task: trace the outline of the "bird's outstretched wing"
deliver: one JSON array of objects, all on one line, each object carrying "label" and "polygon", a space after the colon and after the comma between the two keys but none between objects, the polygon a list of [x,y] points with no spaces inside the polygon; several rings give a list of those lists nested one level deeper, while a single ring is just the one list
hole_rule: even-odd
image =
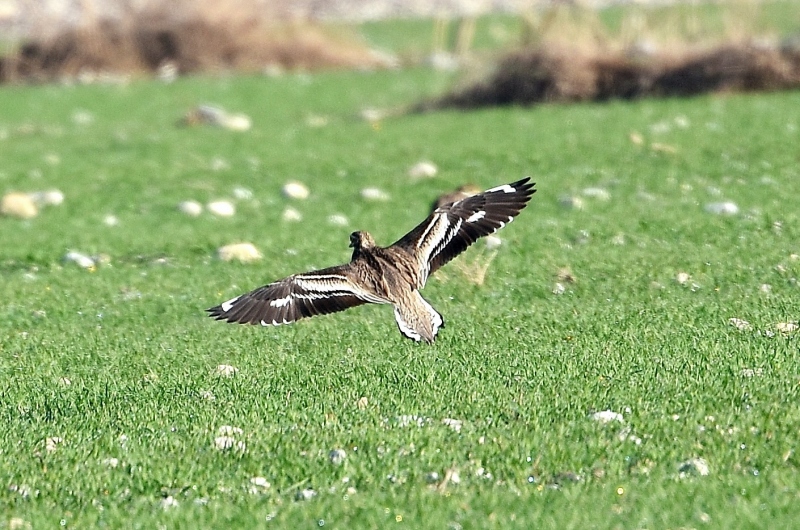
[{"label": "bird's outstretched wing", "polygon": [[512,221],[526,205],[535,191],[535,184],[530,182],[530,178],[525,178],[516,182],[495,187],[478,194],[438,208],[423,222],[393,245],[402,248],[418,258],[423,270],[424,279],[462,252],[479,238],[493,233]]},{"label": "bird's outstretched wing", "polygon": [[293,275],[234,298],[207,310],[210,316],[223,321],[238,323],[260,324],[264,326],[287,324],[303,318],[336,312],[367,303],[384,303],[388,302],[360,285],[355,280],[355,270],[351,263],[302,274]]}]

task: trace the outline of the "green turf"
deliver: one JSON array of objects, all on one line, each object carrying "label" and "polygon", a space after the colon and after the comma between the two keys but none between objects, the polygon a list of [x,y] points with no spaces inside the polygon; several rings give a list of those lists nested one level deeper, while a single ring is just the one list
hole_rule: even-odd
[{"label": "green turf", "polygon": [[[800,517],[797,445],[800,422],[798,334],[781,334],[775,324],[799,319],[800,222],[799,93],[438,113],[387,119],[375,128],[357,117],[361,107],[405,104],[445,88],[451,78],[422,70],[395,72],[211,79],[187,78],[170,85],[141,81],[122,87],[0,87],[0,191],[60,188],[67,200],[27,222],[0,217],[0,419],[1,525],[18,517],[34,527],[325,527],[543,528],[791,527]],[[423,292],[448,322],[434,346],[417,345],[400,337],[388,307],[371,306],[278,328],[240,327],[213,322],[202,309],[286,274],[347,261],[349,231],[366,228],[387,245],[421,220],[434,196],[469,181],[486,188],[526,176],[532,175],[540,190],[517,221],[499,233],[504,242],[483,286],[475,286],[451,264]],[[243,133],[174,126],[185,109],[207,101],[253,117],[253,130]],[[240,200],[235,218],[186,217],[175,209],[179,200],[229,198],[237,185],[253,190],[253,200]],[[214,258],[218,245],[249,240],[265,254],[259,264],[227,264]],[[60,261],[67,250],[109,254],[111,263],[90,272]],[[240,427],[244,451],[215,449],[220,426]],[[584,197],[584,210],[563,208],[560,200],[598,186],[608,190],[610,201]],[[441,168],[435,179],[410,182],[407,168],[425,158]],[[281,185],[296,178],[312,189],[308,201],[289,201],[280,194]],[[692,457],[707,460],[709,476],[680,477],[679,465]],[[704,212],[707,202],[736,201],[741,212],[725,218]],[[392,195],[389,203],[365,202],[358,193],[373,185]],[[578,281],[555,296],[556,272],[568,266]],[[625,422],[602,425],[588,416],[607,409],[623,414]],[[304,214],[300,224],[280,220],[288,204]],[[239,368],[232,379],[214,374],[220,363]],[[746,318],[753,330],[739,331],[727,320]],[[328,216],[346,214],[349,226],[330,225]],[[337,467],[328,456],[336,448],[348,455]],[[449,470],[458,472],[460,483],[441,484]],[[446,417],[462,421],[460,432],[441,422]],[[265,477],[270,488],[252,487],[252,477]],[[317,492],[311,500],[295,500],[305,488]],[[308,125],[313,116],[328,118],[323,128]],[[110,213],[120,220],[113,228],[102,223]],[[692,276],[684,286],[675,281],[681,271]],[[46,438],[64,439],[49,453]],[[464,257],[467,262],[481,257],[478,248]]]}]

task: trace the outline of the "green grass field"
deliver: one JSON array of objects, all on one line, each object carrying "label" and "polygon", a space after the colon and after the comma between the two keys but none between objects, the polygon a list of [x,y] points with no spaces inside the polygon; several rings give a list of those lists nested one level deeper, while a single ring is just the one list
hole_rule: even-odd
[{"label": "green grass field", "polygon": [[[800,209],[800,93],[436,113],[387,119],[375,127],[357,117],[362,107],[402,105],[447,88],[453,78],[425,70],[393,72],[180,80],[170,85],[142,81],[121,87],[0,87],[0,192],[60,189],[67,199],[28,221],[0,217],[0,312],[0,486],[1,526],[40,528],[356,527],[509,528],[788,528],[799,520],[800,333],[781,333],[777,324],[800,320]],[[531,174],[540,189],[517,221],[497,234],[505,241],[480,288],[450,264],[423,292],[448,322],[434,346],[417,345],[400,337],[388,307],[370,306],[277,328],[242,327],[213,322],[202,310],[283,275],[347,261],[349,232],[363,228],[388,245],[423,219],[434,196],[469,181],[488,188]],[[251,115],[254,125],[248,133],[174,125],[189,107],[205,101]],[[253,198],[238,200],[234,218],[187,217],[175,208],[180,201],[231,198],[235,187],[251,189]],[[257,264],[225,263],[214,257],[218,246],[252,241],[265,257]],[[92,272],[61,261],[69,249],[111,258]],[[410,181],[407,168],[425,158],[441,168],[434,179]],[[301,180],[312,190],[307,201],[285,199],[280,188],[288,180]],[[707,203],[735,201],[740,213],[723,217],[705,212]],[[378,186],[392,197],[387,203],[364,201],[359,190]],[[681,464],[696,457],[708,463],[708,476],[681,471]],[[578,280],[554,295],[558,271],[567,266]],[[591,415],[606,409],[623,414],[623,422],[599,423]],[[304,215],[298,224],[281,220],[287,205]],[[608,201],[582,194],[592,186],[608,191]],[[214,439],[227,433],[235,447],[220,451]],[[581,197],[584,209],[562,207],[564,197]],[[232,378],[215,372],[223,363],[239,369]],[[730,318],[747,319],[752,329],[737,330]],[[330,224],[332,214],[346,215],[348,226]],[[331,462],[334,449],[347,452],[343,462]],[[480,247],[460,259],[481,259]]]}]

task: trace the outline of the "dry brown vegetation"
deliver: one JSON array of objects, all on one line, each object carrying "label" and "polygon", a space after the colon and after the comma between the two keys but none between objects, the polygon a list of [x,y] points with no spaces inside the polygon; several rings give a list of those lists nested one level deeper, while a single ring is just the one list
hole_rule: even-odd
[{"label": "dry brown vegetation", "polygon": [[203,71],[255,71],[269,67],[293,69],[344,68],[373,68],[385,66],[384,61],[351,35],[338,34],[305,20],[294,20],[283,12],[255,2],[228,0],[208,0],[201,2],[183,0],[166,3],[155,2],[119,17],[95,18],[87,15],[80,25],[53,30],[42,29],[20,44],[16,50],[0,60],[0,80],[5,82],[21,80],[48,81],[70,78],[87,72],[118,74],[154,72],[167,67],[179,73],[190,73]]},{"label": "dry brown vegetation", "polygon": [[756,21],[752,4],[742,4],[723,11],[722,30],[715,33],[703,28],[700,18],[692,12],[666,19],[651,15],[655,20],[649,20],[644,11],[632,11],[615,35],[600,22],[596,12],[580,8],[558,8],[528,18],[523,47],[502,57],[485,78],[436,99],[419,104],[414,110],[421,111],[440,108],[469,108],[494,105],[528,105],[543,102],[603,101],[611,99],[682,96],[711,92],[780,90],[800,87],[800,46],[787,41],[783,46],[776,44],[777,39],[744,20]]}]

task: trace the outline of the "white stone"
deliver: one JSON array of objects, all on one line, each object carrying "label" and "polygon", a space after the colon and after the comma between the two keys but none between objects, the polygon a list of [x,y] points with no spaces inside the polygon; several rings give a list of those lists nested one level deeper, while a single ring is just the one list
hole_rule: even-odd
[{"label": "white stone", "polygon": [[5,195],[0,202],[0,214],[11,217],[15,217],[21,219],[30,219],[34,217],[38,214],[38,209],[35,203],[28,194],[12,192]]},{"label": "white stone", "polygon": [[104,217],[103,222],[105,225],[111,227],[120,225],[119,224],[119,220],[115,215],[109,214]]},{"label": "white stone", "polygon": [[739,208],[735,203],[730,201],[724,202],[718,202],[706,204],[705,208],[706,212],[719,215],[734,215],[739,212]]},{"label": "white stone", "polygon": [[226,245],[218,249],[218,255],[221,260],[226,261],[233,261],[235,260],[243,263],[247,263],[259,260],[263,257],[255,246],[251,243],[244,242]]},{"label": "white stone", "polygon": [[236,442],[234,438],[230,436],[217,436],[214,440],[215,447],[219,450],[223,451],[232,448]]},{"label": "white stone", "polygon": [[592,419],[601,423],[609,423],[615,421],[620,422],[624,422],[622,414],[609,410],[605,410],[594,413],[591,416]]},{"label": "white stone", "polygon": [[221,364],[216,367],[215,371],[217,375],[224,377],[232,377],[240,371],[236,367],[229,365],[225,364]]},{"label": "white stone", "polygon": [[494,235],[489,235],[484,238],[484,242],[485,246],[488,250],[494,250],[498,248],[502,245],[502,239]]},{"label": "white stone", "polygon": [[206,206],[211,214],[220,217],[231,217],[235,215],[235,208],[234,204],[229,201],[225,200],[219,200],[210,202]]},{"label": "white stone", "polygon": [[161,500],[161,505],[162,509],[166,510],[178,507],[179,506],[179,502],[171,496],[169,496]]},{"label": "white stone", "polygon": [[188,200],[186,201],[182,201],[178,206],[179,211],[187,215],[194,217],[201,215],[203,210],[203,206],[199,202],[192,200]]},{"label": "white stone", "polygon": [[792,333],[800,329],[800,325],[796,322],[781,322],[776,324],[776,329],[782,333]]},{"label": "white stone", "polygon": [[583,190],[583,195],[587,197],[595,198],[604,201],[610,200],[610,193],[606,189],[597,187],[588,187]]},{"label": "white stone", "polygon": [[282,214],[282,219],[287,222],[298,222],[302,220],[302,214],[297,210],[291,207],[287,207]]},{"label": "white stone", "polygon": [[565,293],[566,292],[566,288],[565,287],[562,283],[558,282],[557,282],[554,287],[552,291],[552,294],[557,295],[561,295]]},{"label": "white stone", "polygon": [[80,267],[85,269],[89,269],[94,268],[96,264],[94,259],[79,252],[74,251],[70,251],[64,256],[63,260],[68,263],[74,263]]},{"label": "white stone", "polygon": [[581,210],[584,208],[585,204],[582,198],[577,196],[565,196],[558,199],[561,206],[568,209]]},{"label": "white stone", "polygon": [[691,277],[688,273],[684,272],[678,272],[676,276],[676,280],[679,284],[683,285],[687,283],[691,278]]},{"label": "white stone", "polygon": [[340,226],[346,226],[350,223],[347,217],[341,214],[333,214],[328,217],[328,222],[333,225]]},{"label": "white stone", "polygon": [[226,436],[239,435],[243,434],[243,430],[241,428],[228,425],[223,425],[218,428],[218,434],[222,436]]},{"label": "white stone", "polygon": [[347,457],[346,451],[342,449],[334,449],[329,452],[329,458],[332,464],[337,466],[343,464]]},{"label": "white stone", "polygon": [[435,177],[438,172],[437,166],[433,163],[429,161],[421,161],[409,168],[408,175],[412,178],[430,178]]},{"label": "white stone", "polygon": [[247,188],[240,186],[238,186],[233,189],[233,196],[238,200],[249,200],[253,198],[253,192]]},{"label": "white stone", "polygon": [[309,488],[298,491],[295,496],[296,500],[302,501],[306,501],[310,500],[317,495],[316,491],[312,489]]},{"label": "white stone", "polygon": [[56,206],[61,205],[64,201],[64,194],[57,189],[29,193],[30,198],[39,206]]},{"label": "white stone", "polygon": [[456,432],[460,432],[463,424],[462,420],[455,419],[449,418],[444,418],[442,421],[443,424],[449,427]]},{"label": "white stone", "polygon": [[255,486],[263,489],[267,489],[271,487],[271,485],[266,478],[259,476],[250,478],[250,482]]},{"label": "white stone", "polygon": [[63,443],[63,438],[59,437],[48,437],[45,441],[45,448],[48,453],[51,453],[56,451],[59,445]]},{"label": "white stone", "polygon": [[118,467],[119,463],[119,459],[114,457],[110,457],[103,460],[102,459],[102,464],[107,467],[114,468]]},{"label": "white stone", "polygon": [[693,458],[679,464],[679,469],[680,477],[684,478],[691,475],[708,476],[710,473],[710,469],[706,461],[701,458]]},{"label": "white stone", "polygon": [[290,181],[285,184],[282,189],[282,193],[288,198],[300,200],[304,200],[308,198],[310,194],[308,187],[301,183],[297,181]]},{"label": "white stone", "polygon": [[361,190],[361,197],[366,200],[373,201],[388,201],[390,197],[386,192],[378,188],[373,187],[369,187]]},{"label": "white stone", "polygon": [[735,317],[733,317],[728,320],[730,324],[740,330],[745,331],[752,329],[751,325],[748,321]]}]

